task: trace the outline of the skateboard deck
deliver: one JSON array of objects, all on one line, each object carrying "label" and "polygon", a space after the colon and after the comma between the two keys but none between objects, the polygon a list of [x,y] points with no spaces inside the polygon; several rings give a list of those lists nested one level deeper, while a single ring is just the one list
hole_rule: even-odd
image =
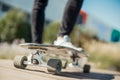
[{"label": "skateboard deck", "polygon": [[[60,55],[63,56],[72,56],[74,54],[78,57],[89,57],[89,56],[86,52],[82,50],[82,51],[75,50],[75,49],[63,46],[61,46],[50,44],[44,44],[30,43],[23,43],[25,44],[20,44],[20,46],[28,49],[34,49],[38,50],[36,49],[41,50],[47,51],[50,52],[48,51],[55,52],[54,54]],[[67,52],[71,52],[71,54],[67,54]]]}]

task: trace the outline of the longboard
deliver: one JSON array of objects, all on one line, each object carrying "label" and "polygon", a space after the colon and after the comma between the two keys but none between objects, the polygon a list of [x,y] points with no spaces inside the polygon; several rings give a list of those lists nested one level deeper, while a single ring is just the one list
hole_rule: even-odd
[{"label": "longboard", "polygon": [[[59,74],[60,73],[62,68],[65,69],[67,66],[68,60],[67,62],[68,57],[71,61],[72,59],[72,64],[75,65],[79,66],[77,65],[79,65],[79,60],[85,57],[88,58],[89,55],[84,51],[83,50],[79,51],[75,49],[69,47],[61,46],[50,44],[45,44],[29,43],[22,43],[24,44],[20,44],[20,46],[27,49],[27,50],[31,50],[30,51],[28,56],[16,56],[14,59],[14,66],[17,68],[24,69],[28,66],[26,65],[37,65],[43,67],[47,67],[48,72],[55,74]],[[90,65],[85,64],[83,68],[83,72],[85,73],[89,73],[90,71]],[[47,60],[46,61],[48,62],[45,62],[44,57],[45,55],[48,59],[49,54],[55,55],[53,56],[55,57],[51,56],[53,57]],[[62,58],[63,57],[65,58]]]}]

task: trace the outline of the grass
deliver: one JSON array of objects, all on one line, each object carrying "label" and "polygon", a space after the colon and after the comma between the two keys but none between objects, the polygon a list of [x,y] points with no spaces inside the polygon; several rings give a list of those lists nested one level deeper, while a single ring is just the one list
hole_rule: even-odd
[{"label": "grass", "polygon": [[106,43],[93,41],[90,43],[86,43],[84,46],[86,49],[90,54],[89,61],[93,63],[94,63],[95,66],[99,68],[102,68],[107,69],[120,71],[120,55],[119,57],[120,53],[120,45],[118,44]]},{"label": "grass", "polygon": [[24,49],[19,46],[15,44],[1,43],[0,46],[0,59],[12,59],[17,55],[21,55],[25,54],[25,49]]}]

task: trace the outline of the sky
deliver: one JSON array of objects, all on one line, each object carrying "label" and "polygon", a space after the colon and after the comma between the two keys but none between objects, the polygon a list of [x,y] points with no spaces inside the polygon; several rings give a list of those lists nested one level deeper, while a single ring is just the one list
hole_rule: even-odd
[{"label": "sky", "polygon": [[108,24],[117,28],[120,30],[120,0],[85,0],[82,8],[83,9],[90,14],[96,17],[107,24]]}]

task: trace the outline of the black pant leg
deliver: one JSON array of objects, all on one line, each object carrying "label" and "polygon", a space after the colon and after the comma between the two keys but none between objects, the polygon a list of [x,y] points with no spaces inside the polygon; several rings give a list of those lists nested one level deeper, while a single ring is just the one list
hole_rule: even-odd
[{"label": "black pant leg", "polygon": [[75,24],[77,17],[82,6],[83,0],[68,0],[68,1],[65,7],[63,17],[61,26],[59,31],[58,36],[70,35],[71,32]]},{"label": "black pant leg", "polygon": [[44,24],[45,16],[45,9],[47,5],[48,1],[49,0],[34,0],[34,4],[32,12],[32,42],[37,43],[42,43],[42,36]]}]

